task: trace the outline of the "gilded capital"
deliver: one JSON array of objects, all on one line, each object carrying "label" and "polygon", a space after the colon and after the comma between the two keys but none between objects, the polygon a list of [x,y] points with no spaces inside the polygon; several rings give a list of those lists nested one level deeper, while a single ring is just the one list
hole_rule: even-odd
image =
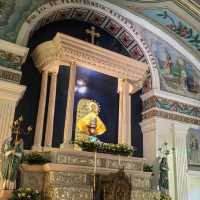
[{"label": "gilded capital", "polygon": [[43,71],[45,70],[51,72],[57,72],[60,58],[61,58],[62,52],[62,51],[57,44],[53,41],[49,41],[41,44],[36,47],[32,54],[32,57],[36,67],[37,67],[39,71]]}]

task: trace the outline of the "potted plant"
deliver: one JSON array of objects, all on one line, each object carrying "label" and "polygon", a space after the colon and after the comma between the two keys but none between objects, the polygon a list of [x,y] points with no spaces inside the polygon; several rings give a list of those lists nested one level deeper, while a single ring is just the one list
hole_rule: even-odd
[{"label": "potted plant", "polygon": [[26,154],[24,158],[24,162],[25,162],[32,165],[36,164],[37,165],[42,165],[50,162],[50,160],[48,160],[45,156],[40,153],[36,152],[31,152],[33,153]]},{"label": "potted plant", "polygon": [[41,195],[39,191],[37,190],[35,190],[31,188],[20,188],[17,190],[13,191],[11,198],[8,200],[39,200],[41,199]]}]

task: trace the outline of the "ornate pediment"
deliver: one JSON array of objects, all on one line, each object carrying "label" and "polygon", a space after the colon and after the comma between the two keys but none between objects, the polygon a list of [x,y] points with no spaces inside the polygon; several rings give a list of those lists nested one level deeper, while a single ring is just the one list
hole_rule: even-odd
[{"label": "ornate pediment", "polygon": [[38,69],[42,71],[46,70],[50,72],[54,72],[58,70],[60,65],[68,66],[72,63],[76,63],[76,65],[80,66],[106,74],[121,79],[128,79],[132,83],[137,83],[137,90],[142,87],[145,75],[148,69],[148,65],[142,62],[137,61],[133,59],[97,46],[72,37],[61,33],[57,33],[53,40],[40,44],[33,52],[32,56],[35,63]]}]

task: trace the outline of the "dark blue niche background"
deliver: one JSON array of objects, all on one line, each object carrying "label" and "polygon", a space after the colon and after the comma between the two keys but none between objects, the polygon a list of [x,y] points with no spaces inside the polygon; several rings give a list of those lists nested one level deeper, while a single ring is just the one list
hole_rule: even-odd
[{"label": "dark blue niche background", "polygon": [[101,108],[99,115],[99,116],[102,120],[106,126],[107,130],[103,135],[97,137],[101,140],[105,142],[112,143],[117,143],[118,133],[118,120],[119,100],[119,96],[117,92],[118,82],[117,78],[112,77],[98,72],[81,67],[77,67],[77,80],[82,80],[85,82],[87,89],[85,93],[81,93],[77,90],[75,95],[74,114],[74,124],[73,129],[75,133],[75,130],[77,105],[80,99],[85,98],[94,100],[98,102]]},{"label": "dark blue niche background", "polygon": [[[33,127],[33,133],[29,135],[24,136],[25,146],[26,149],[30,149],[33,144],[34,135],[37,116],[38,104],[39,100],[41,79],[41,75],[35,67],[30,55],[37,45],[43,42],[53,39],[57,32],[64,33],[83,40],[89,40],[88,36],[85,34],[85,30],[91,27],[92,24],[84,22],[73,20],[65,20],[51,23],[41,28],[35,32],[29,40],[27,47],[30,48],[29,54],[26,61],[22,67],[22,77],[21,84],[25,85],[27,89],[23,98],[19,103],[16,110],[15,118],[20,115],[24,116],[25,120],[24,124],[25,126],[31,124]],[[62,141],[63,134],[64,128],[65,112],[65,108],[67,100],[67,95],[69,72],[67,67],[60,67],[58,76],[57,89],[56,104],[54,125],[53,146],[58,147]],[[125,48],[114,38],[106,32],[100,28],[96,26],[96,31],[100,33],[101,37],[98,41],[98,45],[102,47],[116,52],[124,55],[129,56]],[[138,102],[137,109],[133,109],[133,113],[132,124],[134,124],[134,131],[137,132],[137,138],[135,138],[135,134],[133,134],[133,140],[138,149],[142,150],[142,136],[140,128],[138,123],[141,119],[141,104],[139,94],[138,92],[137,95],[132,96],[133,102]],[[105,141],[112,142],[117,142],[117,130],[118,125],[112,124],[113,130],[109,129],[109,133],[101,138]],[[101,117],[105,118],[105,120],[114,118],[117,119],[118,114],[115,109],[106,111],[107,107],[109,110],[109,100],[102,109],[103,111],[105,108],[105,113],[101,112]],[[98,98],[100,103],[106,101],[106,97],[100,97],[103,99]],[[138,151],[137,154],[138,156],[142,156],[142,151]],[[104,88],[108,87],[110,85],[105,82]],[[101,77],[103,75],[99,74],[96,78],[98,81],[98,76]],[[110,82],[108,76],[106,81]],[[100,85],[100,77],[98,84]],[[75,104],[77,100],[75,96]],[[44,126],[44,132],[45,130],[45,124]],[[92,81],[94,79],[91,77]],[[94,97],[95,93],[94,95],[90,97]],[[111,80],[113,80],[110,76]],[[45,112],[47,113],[47,109]],[[46,116],[45,121],[46,123]],[[48,106],[48,100],[47,103]]]}]

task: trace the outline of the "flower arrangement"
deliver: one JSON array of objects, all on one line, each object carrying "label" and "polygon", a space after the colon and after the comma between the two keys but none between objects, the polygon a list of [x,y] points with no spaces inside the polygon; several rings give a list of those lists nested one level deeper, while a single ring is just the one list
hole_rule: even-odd
[{"label": "flower arrangement", "polygon": [[84,139],[86,140],[75,140],[73,143],[78,145],[82,150],[87,151],[96,151],[100,153],[116,154],[120,155],[124,155],[129,156],[127,155],[132,155],[135,150],[136,149],[132,146],[131,146],[124,144],[118,144],[106,143],[99,141],[95,142],[88,140]]},{"label": "flower arrangement", "polygon": [[34,164],[38,164],[40,165],[45,164],[50,162],[50,160],[48,160],[48,159],[44,157],[45,156],[37,152],[31,152],[33,153],[26,154],[24,158],[24,162],[28,162],[27,163],[32,165]]},{"label": "flower arrangement", "polygon": [[154,198],[154,200],[168,200],[172,200],[172,199],[169,195],[165,193],[161,193],[160,196],[160,198],[158,199],[159,198]]},{"label": "flower arrangement", "polygon": [[[3,7],[5,3],[5,2],[2,1],[4,0],[0,0],[0,9],[3,8]],[[0,12],[1,14],[1,10]]]},{"label": "flower arrangement", "polygon": [[35,190],[31,188],[20,188],[17,190],[13,191],[11,198],[8,200],[39,200],[41,199],[41,195],[39,191],[37,190]]},{"label": "flower arrangement", "polygon": [[168,194],[162,193],[161,192],[160,199],[161,200],[172,200],[172,199]]}]

